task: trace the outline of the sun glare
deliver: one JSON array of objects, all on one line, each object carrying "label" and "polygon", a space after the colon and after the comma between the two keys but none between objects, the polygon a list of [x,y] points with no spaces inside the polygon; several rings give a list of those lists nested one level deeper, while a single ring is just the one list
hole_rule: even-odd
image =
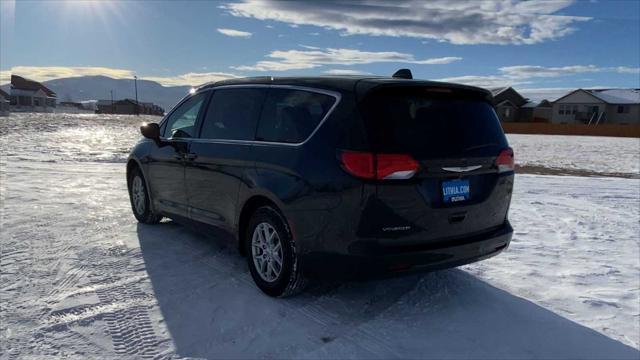
[{"label": "sun glare", "polygon": [[117,6],[117,2],[105,0],[65,0],[62,4],[63,16],[68,16],[68,17],[84,19],[92,21],[98,18],[104,23],[109,17],[118,16]]}]

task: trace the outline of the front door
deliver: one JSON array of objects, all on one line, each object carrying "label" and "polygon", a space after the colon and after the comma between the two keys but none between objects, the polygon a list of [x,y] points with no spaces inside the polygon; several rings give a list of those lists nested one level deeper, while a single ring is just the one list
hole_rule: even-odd
[{"label": "front door", "polygon": [[267,90],[266,88],[231,88],[215,90],[203,119],[199,138],[192,141],[190,155],[186,167],[186,179],[188,200],[190,207],[190,215],[192,219],[228,229],[234,229],[237,210],[238,193],[241,186],[247,186],[247,172],[252,170],[254,166],[253,142],[257,123]]},{"label": "front door", "polygon": [[186,100],[172,112],[162,126],[162,146],[155,146],[149,155],[147,180],[151,190],[151,196],[155,208],[162,212],[187,217],[188,213],[185,184],[185,163],[191,141],[195,135],[196,123],[208,93],[197,94]]}]

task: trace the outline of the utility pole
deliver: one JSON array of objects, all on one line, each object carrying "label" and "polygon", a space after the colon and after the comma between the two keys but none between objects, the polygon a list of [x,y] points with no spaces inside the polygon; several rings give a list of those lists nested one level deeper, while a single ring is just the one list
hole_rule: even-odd
[{"label": "utility pole", "polygon": [[113,90],[110,90],[111,100],[111,112],[113,115],[114,111],[114,107],[113,94]]},{"label": "utility pole", "polygon": [[136,115],[139,116],[139,105],[138,100],[137,83],[137,76],[134,76],[134,82],[135,92],[136,110]]}]

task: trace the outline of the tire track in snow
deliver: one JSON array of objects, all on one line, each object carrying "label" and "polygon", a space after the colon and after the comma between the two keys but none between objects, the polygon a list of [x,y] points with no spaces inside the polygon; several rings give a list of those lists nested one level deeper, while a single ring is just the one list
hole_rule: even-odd
[{"label": "tire track in snow", "polygon": [[79,283],[77,282],[89,273],[85,265],[80,265],[82,266],[72,268],[66,271],[63,276],[59,281],[56,281],[54,287],[48,294],[49,297],[54,297],[62,292],[66,291],[73,285]]},{"label": "tire track in snow", "polygon": [[[116,304],[121,306],[114,306],[102,315],[107,325],[107,332],[111,337],[115,353],[122,356],[135,356],[145,358],[153,358],[158,355],[157,350],[159,342],[155,334],[148,311],[149,306],[153,303],[153,296],[144,292],[136,282],[123,282],[120,274],[128,274],[132,267],[131,259],[137,257],[126,246],[120,245],[106,249],[106,253],[94,248],[86,258],[95,264],[93,273],[89,277],[101,304],[106,306]],[[107,262],[98,262],[106,257]],[[104,286],[105,283],[113,286]]]}]

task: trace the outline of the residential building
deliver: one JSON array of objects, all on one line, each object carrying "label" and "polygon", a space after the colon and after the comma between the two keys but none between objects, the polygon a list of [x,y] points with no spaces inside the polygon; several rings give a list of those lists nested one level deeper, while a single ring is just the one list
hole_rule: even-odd
[{"label": "residential building", "polygon": [[4,116],[8,115],[9,111],[9,103],[10,95],[2,90],[1,88],[0,91],[0,116]]},{"label": "residential building", "polygon": [[95,109],[90,106],[87,102],[77,102],[66,101],[62,102],[59,102],[56,109],[56,112],[61,113],[95,113]]},{"label": "residential building", "polygon": [[518,121],[523,122],[550,122],[552,113],[552,107],[551,103],[547,100],[543,100],[539,103],[533,102],[530,101],[521,106],[518,112]]},{"label": "residential building", "polygon": [[13,111],[51,112],[56,106],[56,94],[51,90],[42,84],[16,75],[11,75],[11,85],[10,104]]},{"label": "residential building", "polygon": [[503,87],[501,88],[496,88],[490,89],[493,96],[493,104],[501,121],[506,122],[512,122],[521,121],[520,116],[520,110],[523,105],[527,104],[528,100],[511,87]]},{"label": "residential building", "polygon": [[640,89],[577,89],[562,97],[553,102],[552,113],[552,123],[580,124],[590,124],[594,125],[603,124],[640,124]]},{"label": "residential building", "polygon": [[159,106],[149,102],[136,102],[134,99],[124,99],[115,101],[107,100],[98,100],[96,104],[97,108],[97,113],[112,114],[128,114],[132,115],[137,113],[151,115],[158,115],[160,116],[164,114],[164,109]]},{"label": "residential building", "polygon": [[115,107],[114,108],[115,101],[109,100],[97,100],[96,105],[96,113],[108,114],[109,113],[114,113]]}]

